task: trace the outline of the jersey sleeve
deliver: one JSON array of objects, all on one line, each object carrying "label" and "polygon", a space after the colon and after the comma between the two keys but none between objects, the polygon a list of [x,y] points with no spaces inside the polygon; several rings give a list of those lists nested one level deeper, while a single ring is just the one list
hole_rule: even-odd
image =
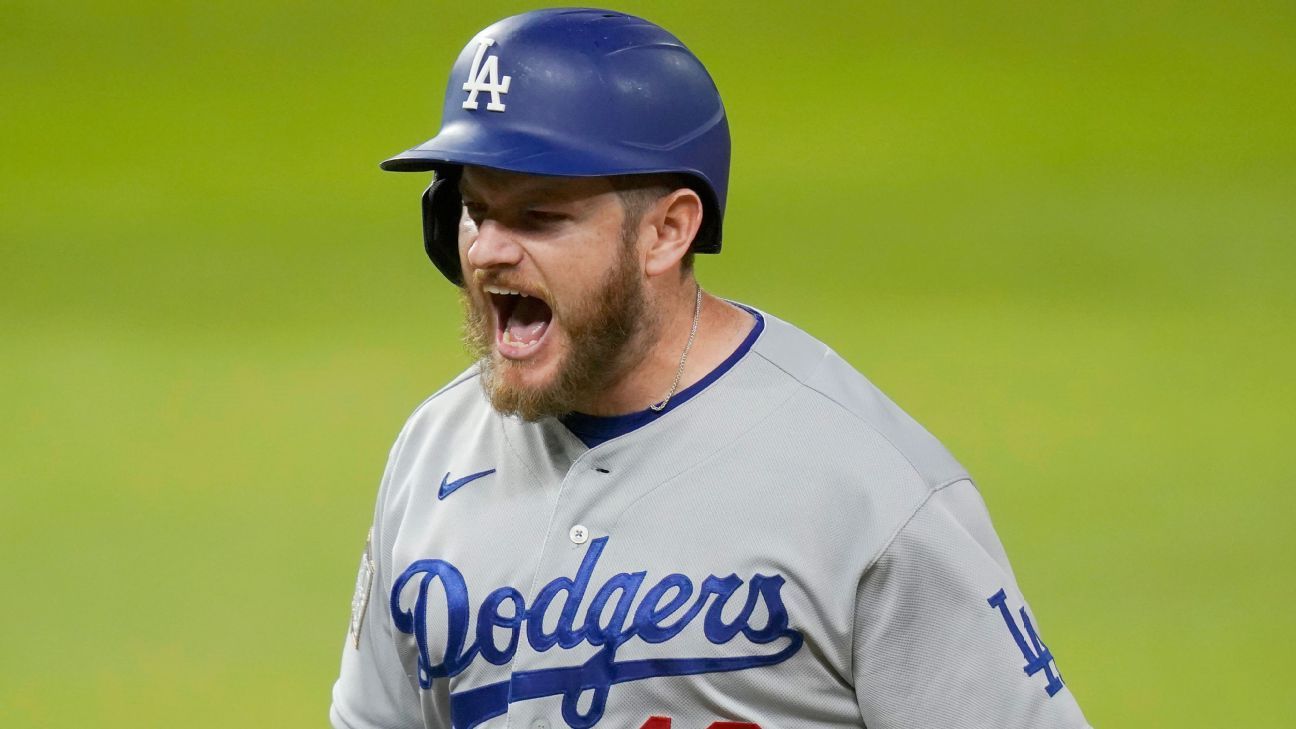
[{"label": "jersey sleeve", "polygon": [[352,602],[352,615],[344,644],[339,677],[333,687],[330,719],[334,729],[420,729],[424,727],[418,696],[406,673],[396,650],[391,624],[388,591],[390,567],[384,555],[390,554],[390,544],[383,526],[383,502],[391,474],[392,464],[402,443],[399,438],[393,449],[378,497],[375,519],[362,555]]},{"label": "jersey sleeve", "polygon": [[863,576],[857,594],[853,652],[855,689],[864,724],[872,729],[923,727],[998,727],[1002,729],[1070,729],[1089,726],[1041,636],[1041,627],[1023,599],[980,496],[971,482],[963,479],[933,493],[896,535]]}]

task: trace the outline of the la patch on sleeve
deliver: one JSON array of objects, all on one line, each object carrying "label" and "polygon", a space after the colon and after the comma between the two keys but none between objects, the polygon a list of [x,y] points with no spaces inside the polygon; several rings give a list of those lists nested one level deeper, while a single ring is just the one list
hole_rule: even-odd
[{"label": "la patch on sleeve", "polygon": [[1047,679],[1047,683],[1044,688],[1050,698],[1055,695],[1063,688],[1064,683],[1055,663],[1052,653],[1040,638],[1025,607],[1020,608],[1021,626],[1008,607],[1005,590],[1001,589],[987,600],[989,606],[999,610],[1009,632],[1026,661],[1024,672],[1028,677],[1033,676],[1042,671]]},{"label": "la patch on sleeve", "polygon": [[352,608],[349,633],[353,640],[353,644],[358,650],[363,621],[370,597],[374,571],[374,564],[372,558],[372,527],[367,536],[363,553],[360,562],[352,603]]}]

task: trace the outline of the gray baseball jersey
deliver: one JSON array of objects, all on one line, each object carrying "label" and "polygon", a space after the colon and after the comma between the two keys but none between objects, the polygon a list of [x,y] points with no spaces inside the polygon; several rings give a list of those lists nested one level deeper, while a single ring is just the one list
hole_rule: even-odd
[{"label": "gray baseball jersey", "polygon": [[339,728],[719,729],[805,727],[1084,727],[1086,721],[1042,639],[972,480],[938,442],[826,346],[785,322],[754,312],[758,324],[741,348],[712,374],[675,398],[664,413],[571,422],[527,422],[495,413],[470,370],[418,407],[391,450],[358,583],[330,719]]}]

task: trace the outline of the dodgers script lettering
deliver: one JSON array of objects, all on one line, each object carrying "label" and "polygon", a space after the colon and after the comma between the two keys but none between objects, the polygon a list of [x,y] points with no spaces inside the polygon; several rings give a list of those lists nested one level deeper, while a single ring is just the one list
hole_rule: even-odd
[{"label": "dodgers script lettering", "polygon": [[[461,691],[450,696],[454,728],[469,729],[507,711],[509,703],[561,694],[563,720],[574,729],[587,729],[601,720],[612,685],[655,677],[692,675],[748,669],[780,663],[795,654],[804,641],[800,632],[792,628],[782,598],[783,576],[756,574],[745,582],[735,574],[705,577],[698,587],[683,573],[664,576],[639,597],[647,572],[618,573],[596,588],[582,615],[580,610],[608,537],[593,539],[574,577],[560,577],[542,586],[528,604],[518,589],[507,586],[493,590],[480,602],[473,621],[466,578],[451,562],[426,558],[410,564],[394,582],[391,593],[391,614],[396,630],[413,636],[418,646],[418,677],[420,686],[428,690],[436,679],[458,675],[479,658],[497,666],[511,662],[523,636],[532,650],[569,649],[585,643],[600,649],[583,664],[566,667],[514,672],[509,680]],[[713,645],[734,645],[733,655],[721,657],[673,656],[669,644],[701,618],[701,634]],[[616,661],[617,649],[632,639],[662,646],[660,658]],[[444,619],[432,622],[445,627],[444,655],[432,656],[428,634],[429,616],[433,610],[444,610]],[[429,590],[438,581],[445,598],[445,605],[431,606]],[[555,630],[545,631],[545,617],[553,609],[559,610]],[[759,602],[765,612],[764,626],[751,624]],[[728,622],[723,616],[730,601],[742,606]],[[586,711],[577,709],[581,694],[593,692]],[[759,647],[778,642],[775,652]],[[508,639],[497,643],[498,628]],[[566,593],[560,608],[554,600]]]}]

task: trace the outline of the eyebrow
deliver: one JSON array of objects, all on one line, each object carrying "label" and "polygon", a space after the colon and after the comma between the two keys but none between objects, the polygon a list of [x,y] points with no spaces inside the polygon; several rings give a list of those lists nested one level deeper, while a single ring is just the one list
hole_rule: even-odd
[{"label": "eyebrow", "polygon": [[[526,185],[519,190],[511,190],[504,193],[510,198],[510,203],[517,205],[550,204],[563,204],[572,202],[569,197],[561,194],[561,189],[541,182],[535,182]],[[482,195],[465,178],[459,177],[458,190],[461,198],[468,197],[480,199]]]}]

